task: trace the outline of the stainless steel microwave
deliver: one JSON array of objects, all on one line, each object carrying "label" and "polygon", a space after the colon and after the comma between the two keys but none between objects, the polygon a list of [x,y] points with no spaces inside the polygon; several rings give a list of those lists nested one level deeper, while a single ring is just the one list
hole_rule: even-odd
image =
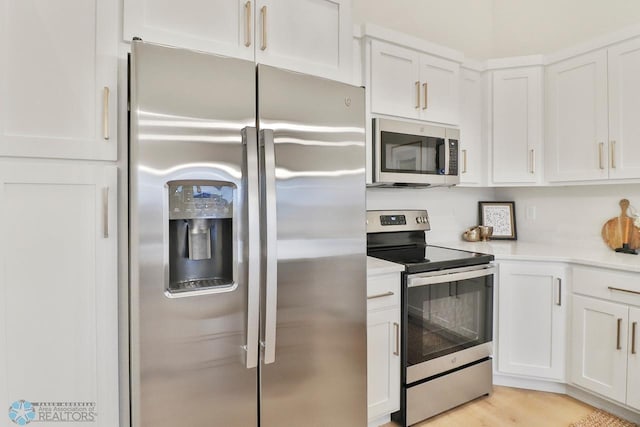
[{"label": "stainless steel microwave", "polygon": [[451,186],[459,183],[459,169],[458,165],[459,151],[459,130],[445,127],[377,118],[373,120],[373,184],[380,186]]}]

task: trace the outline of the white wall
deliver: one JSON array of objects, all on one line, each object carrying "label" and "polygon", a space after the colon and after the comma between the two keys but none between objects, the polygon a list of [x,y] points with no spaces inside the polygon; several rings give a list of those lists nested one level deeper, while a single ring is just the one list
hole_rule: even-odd
[{"label": "white wall", "polygon": [[495,58],[499,57],[549,53],[564,48],[613,32],[627,26],[640,23],[640,1],[636,0],[493,0],[492,46],[491,55]]},{"label": "white wall", "polygon": [[500,57],[550,53],[640,22],[640,0],[391,0],[353,0],[353,24],[369,22],[462,51],[467,57],[479,60]]},{"label": "white wall", "polygon": [[494,190],[490,188],[435,187],[423,189],[403,188],[367,188],[367,209],[427,209],[430,219],[431,230],[426,233],[427,241],[431,243],[458,240],[465,229],[478,224],[478,201],[495,199]]},{"label": "white wall", "polygon": [[[611,185],[595,185],[556,187],[506,188],[495,189],[496,200],[516,202],[516,222],[519,241],[578,244],[582,246],[602,246],[601,229],[606,221],[620,214],[619,200],[628,198],[633,206],[640,212],[640,184],[615,184]],[[535,209],[535,219],[527,219],[527,209]]]},{"label": "white wall", "polygon": [[464,52],[468,57],[481,59],[489,57],[491,46],[492,26],[491,28],[493,0],[353,0],[353,21],[355,25],[367,22],[408,34]]}]

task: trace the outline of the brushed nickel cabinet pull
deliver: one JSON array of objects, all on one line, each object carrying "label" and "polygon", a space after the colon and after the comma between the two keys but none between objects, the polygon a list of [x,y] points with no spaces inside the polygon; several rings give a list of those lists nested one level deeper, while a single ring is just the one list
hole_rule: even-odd
[{"label": "brushed nickel cabinet pull", "polygon": [[367,299],[375,299],[394,295],[394,292],[390,291],[389,292],[385,292],[385,293],[368,296]]},{"label": "brushed nickel cabinet pull", "polygon": [[616,168],[615,153],[615,148],[616,142],[617,141],[613,140],[610,142],[611,148],[611,168]]},{"label": "brushed nickel cabinet pull", "polygon": [[423,88],[424,96],[424,105],[421,109],[426,110],[428,107],[428,83],[426,82],[422,84]]},{"label": "brushed nickel cabinet pull", "polygon": [[619,318],[617,320],[617,335],[616,346],[616,350],[621,350],[621,328],[622,320],[623,319]]},{"label": "brushed nickel cabinet pull", "polygon": [[463,168],[462,173],[467,173],[467,151],[468,150],[464,149],[460,151],[462,151],[463,159]]},{"label": "brushed nickel cabinet pull", "polygon": [[108,140],[110,139],[109,130],[109,96],[110,92],[109,88],[105,86],[103,89],[103,113],[102,117],[103,131],[103,139]]},{"label": "brushed nickel cabinet pull", "polygon": [[530,172],[531,174],[535,174],[535,149],[530,149]]},{"label": "brushed nickel cabinet pull", "polygon": [[394,322],[395,342],[395,351],[392,353],[396,356],[399,356],[399,324],[396,322]]},{"label": "brushed nickel cabinet pull", "polygon": [[606,169],[605,168],[603,162],[603,156],[604,144],[605,143],[601,142],[599,144],[599,154],[598,152],[599,158],[599,168],[602,170]]},{"label": "brushed nickel cabinet pull", "polygon": [[261,46],[261,50],[265,50],[267,47],[267,7],[266,5],[261,8],[262,35]]},{"label": "brushed nickel cabinet pull", "polygon": [[636,291],[630,290],[614,287],[609,286],[608,289],[612,291],[615,291],[629,293],[637,295],[640,295],[640,292]]},{"label": "brushed nickel cabinet pull", "polygon": [[558,286],[558,291],[557,296],[556,305],[561,306],[562,304],[562,280],[561,278],[557,278]]},{"label": "brushed nickel cabinet pull", "polygon": [[421,102],[420,101],[420,83],[421,82],[417,81],[415,83],[416,94],[415,109],[419,109],[420,107]]},{"label": "brushed nickel cabinet pull", "polygon": [[102,214],[103,218],[103,238],[109,238],[109,187],[103,187],[103,210]]},{"label": "brushed nickel cabinet pull", "polygon": [[250,0],[246,2],[244,7],[245,11],[245,41],[244,45],[248,48],[251,44],[251,26],[252,28],[251,21],[251,2]]},{"label": "brushed nickel cabinet pull", "polygon": [[636,334],[637,322],[633,322],[632,325],[631,345],[631,354],[634,355],[636,354]]}]

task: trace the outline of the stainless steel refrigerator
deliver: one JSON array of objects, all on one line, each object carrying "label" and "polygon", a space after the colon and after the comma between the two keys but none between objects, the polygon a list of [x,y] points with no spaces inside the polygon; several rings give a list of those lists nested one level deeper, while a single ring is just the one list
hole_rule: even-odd
[{"label": "stainless steel refrigerator", "polygon": [[130,58],[130,216],[130,318],[132,427],[276,427],[291,426],[344,427],[366,426],[366,277],[364,92],[362,88],[235,59],[134,41]]}]

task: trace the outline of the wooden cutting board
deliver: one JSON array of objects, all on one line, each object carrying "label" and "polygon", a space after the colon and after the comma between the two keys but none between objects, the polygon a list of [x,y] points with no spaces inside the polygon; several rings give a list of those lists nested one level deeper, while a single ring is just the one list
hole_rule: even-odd
[{"label": "wooden cutting board", "polygon": [[636,249],[640,247],[640,229],[634,226],[633,221],[634,220],[627,215],[627,210],[629,206],[629,201],[623,198],[620,202],[621,212],[620,216],[608,220],[603,226],[601,234],[606,244],[612,249],[614,249],[622,247],[623,243],[628,243],[631,249]]}]

